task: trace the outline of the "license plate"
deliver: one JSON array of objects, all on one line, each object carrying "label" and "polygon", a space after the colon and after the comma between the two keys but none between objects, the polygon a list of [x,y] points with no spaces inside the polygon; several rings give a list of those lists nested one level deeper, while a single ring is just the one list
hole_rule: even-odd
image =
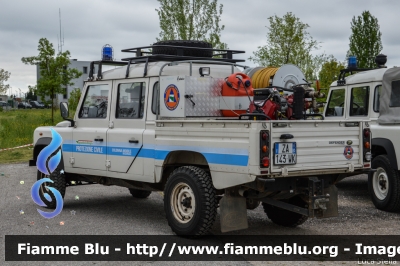
[{"label": "license plate", "polygon": [[296,164],[297,156],[296,142],[286,142],[284,143],[275,143],[274,146],[274,163],[275,165],[279,165]]}]

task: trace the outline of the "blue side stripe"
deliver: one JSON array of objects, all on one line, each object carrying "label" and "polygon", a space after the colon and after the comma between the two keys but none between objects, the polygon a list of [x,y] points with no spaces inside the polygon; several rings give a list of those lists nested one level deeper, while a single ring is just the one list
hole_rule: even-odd
[{"label": "blue side stripe", "polygon": [[[127,156],[134,157],[138,152],[140,148],[114,147],[96,146],[90,145],[68,144],[63,144],[63,152],[71,152],[93,154],[107,154],[113,156]],[[208,152],[200,152],[206,159],[208,163],[215,164],[229,165],[242,166],[247,166],[249,157],[248,155],[234,154],[212,153]],[[174,149],[168,150],[162,150],[143,148],[136,157],[153,159],[160,160],[165,160],[166,156]]]}]

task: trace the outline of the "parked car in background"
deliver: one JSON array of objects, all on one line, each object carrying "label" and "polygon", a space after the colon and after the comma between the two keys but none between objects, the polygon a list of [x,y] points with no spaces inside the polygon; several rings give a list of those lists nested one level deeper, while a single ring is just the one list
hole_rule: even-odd
[{"label": "parked car in background", "polygon": [[40,109],[44,109],[45,107],[45,105],[40,103],[37,101],[30,101],[30,106],[31,104],[32,108]]},{"label": "parked car in background", "polygon": [[51,108],[51,104],[46,103],[39,101],[37,101],[38,103],[43,105],[45,109],[46,108],[48,109]]},{"label": "parked car in background", "polygon": [[18,109],[32,109],[32,105],[31,105],[28,103],[24,102],[20,102],[18,105]]},{"label": "parked car in background", "polygon": [[10,110],[11,108],[11,107],[8,103],[4,101],[0,101],[0,107],[4,110]]}]

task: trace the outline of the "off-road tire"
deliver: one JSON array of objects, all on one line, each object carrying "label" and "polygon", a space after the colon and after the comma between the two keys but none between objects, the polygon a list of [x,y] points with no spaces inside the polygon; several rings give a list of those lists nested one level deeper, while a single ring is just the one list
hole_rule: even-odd
[{"label": "off-road tire", "polygon": [[46,177],[51,179],[54,183],[44,183],[42,184],[40,189],[39,190],[39,195],[42,200],[47,206],[47,208],[53,209],[56,208],[56,201],[55,197],[51,191],[48,192],[52,200],[51,202],[47,200],[44,196],[43,191],[45,185],[49,187],[52,187],[58,190],[63,198],[64,198],[65,193],[66,189],[66,181],[65,174],[61,174],[60,172],[62,168],[63,167],[59,166],[48,176],[47,176],[42,173],[38,170],[37,171],[37,180],[39,180]]},{"label": "off-road tire", "polygon": [[[368,176],[368,188],[371,195],[372,201],[376,208],[382,210],[390,212],[395,212],[400,211],[400,176],[398,171],[392,167],[388,158],[386,155],[379,155],[373,159],[372,164],[372,169],[376,169],[378,172],[370,172]],[[374,175],[376,179],[383,174],[388,186],[387,192],[386,196],[381,193],[379,196],[379,187],[380,185],[376,183],[377,180],[374,181]]]},{"label": "off-road tire", "polygon": [[145,198],[149,197],[152,192],[150,191],[129,188],[129,191],[132,196],[136,198]]},{"label": "off-road tire", "polygon": [[[217,213],[217,200],[215,188],[213,186],[211,177],[206,171],[200,168],[192,166],[184,166],[176,169],[171,173],[167,181],[164,192],[164,207],[169,226],[171,227],[172,231],[181,236],[200,236],[206,234],[212,227],[215,221]],[[179,196],[184,191],[191,191],[195,200],[190,202],[191,206],[187,208],[190,209],[194,208],[192,217],[188,221],[180,220],[177,218],[181,213],[177,210],[178,206],[174,207],[171,203],[176,199],[178,204],[180,203],[179,198],[172,196],[178,193]],[[187,186],[183,189],[178,189],[179,186]],[[175,210],[177,214],[173,214]],[[181,204],[183,205],[183,200]]]},{"label": "off-road tire", "polygon": [[[295,227],[304,223],[309,217],[274,206],[264,203],[263,204],[264,211],[270,220],[275,224],[287,227]],[[281,200],[287,203],[295,205],[299,207],[305,207],[306,203],[299,197],[296,196],[287,200]]]},{"label": "off-road tire", "polygon": [[[190,40],[170,40],[168,41],[162,41],[154,43],[153,45],[160,45],[183,46],[192,47],[205,48],[213,48],[211,43],[206,42],[202,41]],[[200,57],[205,57],[210,58],[213,56],[213,52],[209,50],[188,49],[184,49],[183,51],[183,55],[185,56]],[[178,53],[177,48],[169,47],[155,47],[152,49],[152,53],[155,54],[174,55],[178,55]]]}]

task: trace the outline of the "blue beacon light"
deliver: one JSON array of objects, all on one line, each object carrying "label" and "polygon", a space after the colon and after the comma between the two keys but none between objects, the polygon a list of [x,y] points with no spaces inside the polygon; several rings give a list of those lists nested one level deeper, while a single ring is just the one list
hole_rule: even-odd
[{"label": "blue beacon light", "polygon": [[357,58],[354,56],[349,56],[348,59],[348,68],[351,69],[357,68]]}]

